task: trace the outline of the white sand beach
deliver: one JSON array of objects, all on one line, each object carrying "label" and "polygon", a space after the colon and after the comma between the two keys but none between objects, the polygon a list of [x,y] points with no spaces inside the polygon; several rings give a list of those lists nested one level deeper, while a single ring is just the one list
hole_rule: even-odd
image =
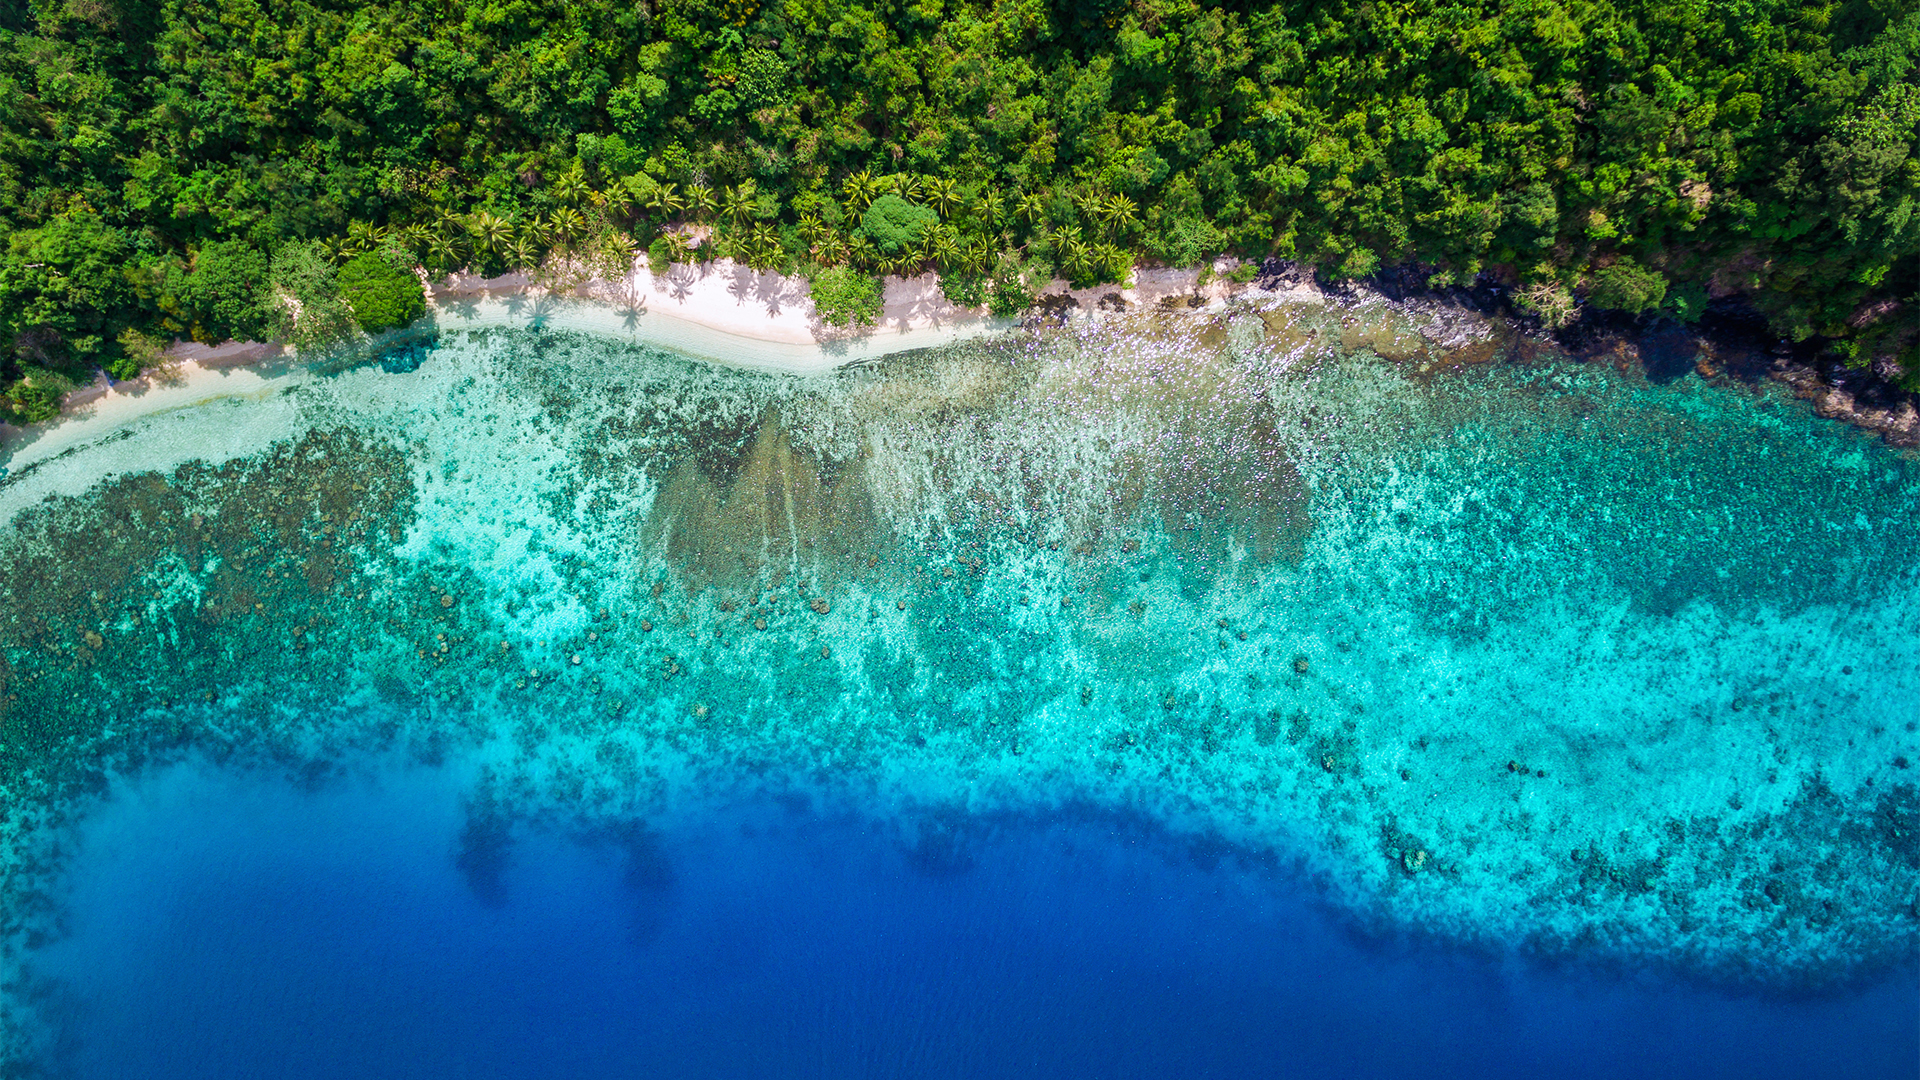
[{"label": "white sand beach", "polygon": [[[1003,331],[1016,323],[947,301],[934,274],[883,278],[883,306],[876,326],[849,329],[829,327],[816,315],[805,280],[720,260],[653,273],[641,259],[623,281],[594,279],[568,291],[550,291],[522,272],[488,278],[459,274],[425,284],[430,312],[425,323],[440,331],[497,327],[578,331],[672,350],[727,366],[811,376],[895,352],[929,347]],[[10,448],[13,470],[138,418],[192,407],[223,398],[259,398],[281,392],[301,361],[280,342],[229,342],[218,345],[179,341],[166,352],[166,364],[131,380],[112,382],[104,376],[66,396],[62,405],[65,421],[28,430],[0,423],[0,446]],[[1198,269],[1138,268],[1127,287],[1107,285],[1077,290],[1057,279],[1041,290],[1042,297],[1070,296],[1080,312],[1092,314],[1119,299],[1126,306],[1151,306],[1171,297],[1197,296],[1212,309],[1243,288],[1220,275],[1201,285]],[[1214,269],[1228,270],[1235,260],[1222,260]]]},{"label": "white sand beach", "polygon": [[884,354],[942,344],[1007,328],[1011,321],[993,319],[983,310],[958,307],[943,297],[934,274],[885,279],[882,312],[876,326],[854,330],[827,327],[815,312],[804,280],[720,260],[696,265],[681,264],[660,275],[639,264],[623,282],[594,280],[562,294],[541,288],[522,273],[484,279],[459,275],[430,284],[429,298],[437,323],[443,330],[495,326],[576,330],[668,348],[732,366],[810,375]]}]

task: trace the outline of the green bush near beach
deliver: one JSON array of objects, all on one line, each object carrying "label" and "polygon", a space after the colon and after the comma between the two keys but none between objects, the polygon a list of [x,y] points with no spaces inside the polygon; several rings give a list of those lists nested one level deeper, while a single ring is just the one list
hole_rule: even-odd
[{"label": "green bush near beach", "polygon": [[930,208],[913,204],[892,193],[877,198],[861,216],[861,231],[884,254],[894,254],[919,241],[929,228],[939,221],[938,214]]},{"label": "green bush near beach", "polygon": [[817,312],[824,323],[835,327],[871,326],[877,321],[882,309],[882,283],[872,275],[861,273],[843,265],[823,269],[809,278],[810,291]]},{"label": "green bush near beach", "polygon": [[337,275],[339,293],[351,309],[360,327],[371,334],[408,325],[425,313],[424,290],[417,277],[380,254],[367,253],[358,256],[341,267]]}]

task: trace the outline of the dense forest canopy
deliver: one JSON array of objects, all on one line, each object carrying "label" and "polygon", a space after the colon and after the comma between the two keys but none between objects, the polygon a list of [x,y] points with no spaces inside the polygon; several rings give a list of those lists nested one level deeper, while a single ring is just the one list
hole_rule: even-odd
[{"label": "dense forest canopy", "polygon": [[1920,7],[1911,0],[1305,0],[1273,4],[1171,0],[0,0],[0,342],[12,415],[40,416],[66,380],[134,372],[172,337],[314,336],[343,321],[332,268],[371,251],[401,268],[611,267],[647,248],[654,261],[726,256],[805,273],[940,270],[956,298],[1017,308],[1034,276],[1059,272],[1083,283],[1122,279],[1137,259],[1189,266],[1221,253],[1304,260],[1335,276],[1364,277],[1384,265],[1418,263],[1441,285],[1492,273],[1550,322],[1580,303],[1694,319],[1711,297],[1742,296],[1796,340],[1820,334],[1856,360],[1893,355],[1919,380],[1920,198]]}]

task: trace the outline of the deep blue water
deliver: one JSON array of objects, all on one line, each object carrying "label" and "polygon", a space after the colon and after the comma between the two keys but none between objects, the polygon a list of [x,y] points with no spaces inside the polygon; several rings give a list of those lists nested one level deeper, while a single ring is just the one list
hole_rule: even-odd
[{"label": "deep blue water", "polygon": [[1910,972],[1862,991],[1795,1002],[1467,957],[1430,947],[1385,944],[1342,931],[1275,871],[1199,859],[1137,830],[1086,821],[1001,825],[930,860],[856,820],[788,805],[722,809],[669,831],[572,838],[523,829],[485,902],[455,863],[463,820],[458,786],[448,771],[399,771],[302,790],[280,779],[181,767],[125,790],[91,821],[74,889],[70,939],[46,953],[43,972],[63,979],[69,1060],[83,1077],[193,1078],[580,1077],[1604,1077],[1912,1077],[1920,1054],[1920,998]]}]

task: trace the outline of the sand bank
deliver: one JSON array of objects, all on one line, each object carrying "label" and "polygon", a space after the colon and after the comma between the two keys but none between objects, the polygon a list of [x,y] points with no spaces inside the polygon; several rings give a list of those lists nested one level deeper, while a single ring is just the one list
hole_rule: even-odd
[{"label": "sand bank", "polygon": [[432,284],[429,297],[439,326],[445,330],[499,326],[576,330],[666,348],[732,366],[810,375],[892,352],[935,346],[1004,329],[1013,324],[946,301],[933,274],[885,279],[882,313],[876,326],[853,330],[825,326],[815,311],[805,281],[720,260],[696,265],[678,265],[659,275],[640,265],[622,282],[593,281],[564,293],[545,290],[520,273],[485,279],[460,275]]},{"label": "sand bank", "polygon": [[[622,281],[591,280],[570,290],[549,290],[522,272],[489,278],[459,274],[426,284],[430,316],[404,335],[425,329],[454,330],[499,327],[577,331],[676,351],[731,367],[812,375],[895,352],[930,347],[1002,331],[1016,324],[946,300],[935,274],[883,278],[883,306],[876,326],[853,329],[829,327],[818,317],[804,280],[720,260],[653,273],[641,263]],[[31,430],[0,424],[0,445],[13,451],[5,460],[14,472],[139,418],[197,406],[214,400],[262,398],[281,391],[303,370],[302,360],[278,342],[228,342],[217,346],[182,341],[166,351],[167,364],[117,384],[102,376],[63,399],[63,413],[86,422],[38,426]],[[1244,287],[1218,276],[1201,285],[1198,271],[1140,267],[1129,287],[1105,286],[1076,290],[1063,280],[1052,281],[1040,295],[1070,299],[1068,306],[1090,314],[1107,308],[1154,305],[1173,297],[1198,297],[1206,307],[1217,307]]]},{"label": "sand bank", "polygon": [[[460,274],[427,285],[429,316],[413,329],[476,329],[497,326],[578,331],[669,349],[730,366],[808,375],[894,352],[934,346],[1002,330],[1013,323],[947,302],[934,275],[885,279],[882,314],[876,326],[854,330],[827,327],[816,314],[804,280],[719,261],[653,274],[641,264],[622,282],[593,280],[566,292],[549,291],[521,273],[488,278]],[[0,423],[0,444],[14,450],[7,463],[15,470],[97,437],[102,426],[115,427],[135,419],[225,398],[261,397],[278,391],[299,362],[283,344],[271,342],[227,342],[219,346],[181,341],[166,351],[166,363],[131,380],[112,382],[103,375],[63,398],[62,413],[89,421],[22,428]]]}]

